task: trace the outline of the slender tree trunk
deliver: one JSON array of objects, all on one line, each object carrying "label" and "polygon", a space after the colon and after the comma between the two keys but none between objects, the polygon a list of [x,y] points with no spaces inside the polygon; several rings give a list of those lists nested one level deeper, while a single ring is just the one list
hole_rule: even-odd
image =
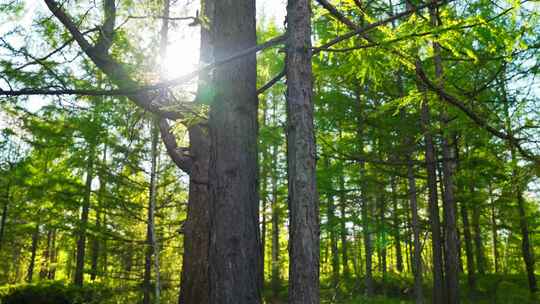
[{"label": "slender tree trunk", "polygon": [[2,218],[0,222],[0,252],[3,246],[3,240],[6,226],[8,213],[8,209],[10,198],[10,183],[8,183],[6,189],[5,200],[2,209]]},{"label": "slender tree trunk", "polygon": [[[481,276],[485,274],[485,260],[484,249],[481,231],[480,222],[480,207],[478,202],[475,202],[473,208],[472,222],[473,226],[474,234],[474,239],[476,258],[478,268],[478,272]],[[474,198],[474,186],[472,186],[471,192]]]},{"label": "slender tree trunk", "polygon": [[492,247],[494,262],[494,269],[495,273],[500,273],[500,259],[498,245],[498,231],[496,218],[496,214],[495,201],[493,197],[493,193],[491,181],[489,183],[489,195],[491,211],[491,225],[492,241],[493,245]]},{"label": "slender tree trunk", "polygon": [[[213,86],[214,92],[209,117],[209,125],[211,141],[209,169],[210,211],[210,247],[209,251],[210,289],[210,304],[257,304],[261,302],[261,244],[259,228],[258,161],[257,144],[258,126],[257,122],[258,104],[256,92],[256,57],[254,53],[215,68],[213,75]],[[215,61],[256,45],[255,0],[239,0],[234,2],[226,1],[216,1],[212,22],[212,37]]]},{"label": "slender tree trunk", "polygon": [[[143,294],[143,304],[150,304],[152,289],[151,279],[152,269],[152,257],[159,254],[156,247],[155,218],[156,199],[157,177],[157,156],[158,130],[157,123],[152,120],[151,141],[151,160],[150,177],[149,198],[147,210],[147,228],[146,241],[145,262],[145,266],[143,286],[144,291]],[[158,269],[155,267],[156,277],[156,289],[154,302],[159,304],[159,278]]]},{"label": "slender tree trunk", "polygon": [[28,268],[26,280],[29,283],[31,283],[33,279],[33,276],[35,265],[37,251],[39,240],[39,227],[40,227],[39,223],[37,223],[33,233],[32,235],[31,254],[30,262]]},{"label": "slender tree trunk", "polygon": [[[100,254],[101,244],[99,236],[101,228],[101,220],[102,216],[101,213],[103,208],[104,192],[106,188],[104,176],[101,172],[104,169],[100,169],[99,178],[100,182],[100,186],[98,194],[98,205],[96,209],[96,217],[95,222],[97,233],[93,238],[92,243],[91,266],[90,278],[92,282],[97,278],[98,270],[98,263]],[[104,144],[103,151],[102,162],[101,166],[106,166],[106,158],[107,148]]]},{"label": "slender tree trunk", "polygon": [[463,232],[465,240],[465,249],[467,261],[467,276],[469,289],[473,290],[476,289],[476,278],[475,276],[476,272],[475,263],[473,255],[472,240],[469,221],[468,212],[465,202],[461,202],[460,206],[462,222],[463,222]]},{"label": "slender tree trunk", "polygon": [[[278,147],[273,145],[272,154],[272,167],[271,180],[272,202],[271,201],[272,214],[272,274],[271,282],[272,288],[272,293],[275,298],[277,298],[279,294],[279,290],[281,286],[280,269],[280,261],[279,257],[280,251],[279,235],[280,211],[278,204],[278,192],[277,183],[278,179],[277,164],[277,157]],[[275,116],[275,110],[274,113]]]},{"label": "slender tree trunk", "polygon": [[[365,269],[365,283],[366,289],[365,291],[366,295],[370,297],[374,295],[373,267],[372,264],[373,252],[370,227],[371,223],[370,216],[370,204],[368,200],[367,189],[367,184],[365,163],[361,161],[359,170],[360,180],[361,212],[362,230],[364,243]],[[364,103],[361,97],[361,90],[359,86],[357,93],[357,104],[358,108],[357,121],[357,132],[358,150],[362,155],[364,152],[364,128],[363,109]]]},{"label": "slender tree trunk", "polygon": [[412,217],[413,240],[414,244],[414,261],[413,265],[415,295],[415,303],[419,304],[423,303],[422,276],[422,264],[421,251],[420,230],[420,226],[418,212],[416,182],[414,174],[414,169],[411,157],[409,156],[408,164],[407,168],[408,182],[408,189],[410,201]]},{"label": "slender tree trunk", "polygon": [[76,264],[74,278],[74,285],[83,286],[84,276],[85,253],[86,243],[86,232],[90,207],[91,191],[91,186],[93,178],[95,151],[95,143],[91,142],[89,145],[89,149],[87,161],[85,191],[82,207],[82,211],[78,230],[78,234],[76,256]]},{"label": "slender tree trunk", "polygon": [[316,187],[316,154],[313,118],[311,49],[311,9],[309,0],[289,0],[287,5],[288,39],[286,62],[287,88],[287,113],[288,118],[287,141],[290,223],[290,260],[289,275],[290,281],[289,298],[290,304],[316,304],[320,303],[319,294],[319,223],[318,197]]},{"label": "slender tree trunk", "polygon": [[[432,237],[433,269],[433,289],[432,304],[444,303],[444,297],[445,289],[443,277],[443,262],[441,230],[438,201],[437,174],[435,152],[435,148],[432,135],[432,131],[429,129],[431,124],[430,112],[427,100],[423,100],[421,108],[421,117],[424,135],[426,168],[427,174],[429,215],[430,219],[430,225]],[[422,89],[425,95],[424,89]]]},{"label": "slender tree trunk", "polygon": [[56,267],[57,259],[56,237],[57,233],[56,228],[52,228],[51,234],[50,255],[50,263],[49,270],[47,276],[48,280],[53,280],[55,279],[56,271],[57,265]]},{"label": "slender tree trunk", "polygon": [[340,190],[340,196],[339,194],[340,206],[339,204],[341,217],[340,222],[340,230],[341,250],[343,270],[343,275],[347,282],[350,278],[350,273],[348,253],[348,240],[347,242],[348,231],[346,225],[347,220],[346,211],[346,205],[347,203],[345,193],[345,185],[343,173],[339,176]]},{"label": "slender tree trunk", "polygon": [[332,195],[328,195],[327,200],[327,216],[328,230],[330,241],[331,256],[332,272],[331,280],[332,284],[332,288],[337,288],[339,281],[339,260],[338,243],[335,226],[336,223],[335,208]]},{"label": "slender tree trunk", "polygon": [[42,261],[39,275],[41,280],[47,279],[50,268],[49,268],[51,261],[50,262],[51,252],[52,228],[48,228],[50,229],[47,229],[47,235],[45,248],[43,251]]},{"label": "slender tree trunk", "polygon": [[401,223],[399,217],[398,201],[397,196],[396,177],[391,178],[392,197],[392,201],[393,219],[395,248],[396,260],[396,268],[398,272],[403,272],[403,260],[401,242],[401,232],[400,234]]}]

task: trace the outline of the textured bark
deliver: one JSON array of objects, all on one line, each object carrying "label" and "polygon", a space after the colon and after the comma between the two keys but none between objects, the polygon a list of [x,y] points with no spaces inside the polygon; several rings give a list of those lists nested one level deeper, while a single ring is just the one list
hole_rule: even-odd
[{"label": "textured bark", "polygon": [[89,143],[87,162],[86,174],[85,191],[83,200],[81,216],[77,232],[78,234],[76,254],[76,264],[74,278],[74,285],[83,286],[84,276],[84,272],[86,241],[86,232],[90,207],[91,191],[91,185],[93,177],[95,152],[95,143]]},{"label": "textured bark", "polygon": [[200,303],[202,304],[209,303],[209,297],[208,290],[209,286],[208,259],[209,227],[209,201],[208,184],[196,182],[199,181],[208,181],[208,169],[210,144],[203,128],[199,125],[195,125],[189,129],[190,148],[189,153],[193,161],[190,176],[189,194],[187,216],[186,222],[184,224],[184,248],[180,295],[179,300],[180,304]]},{"label": "textured bark", "polygon": [[[448,136],[443,136],[443,144],[442,148],[443,156],[443,175],[444,193],[443,197],[445,221],[445,265],[447,289],[447,300],[449,304],[459,303],[459,238],[457,229],[456,204],[454,193],[454,184],[453,180],[454,170],[454,163],[452,160],[455,156],[452,151]],[[444,116],[442,121],[445,121]]]},{"label": "textured bark", "polygon": [[[209,125],[211,142],[209,169],[210,209],[210,238],[209,259],[210,281],[210,303],[221,304],[256,304],[261,302],[261,250],[259,226],[258,165],[257,141],[258,125],[257,121],[258,107],[256,92],[256,58],[254,53],[215,68],[213,76],[214,98],[210,108]],[[215,60],[219,60],[256,45],[255,0],[240,0],[238,1],[216,1],[213,16],[212,38]]]},{"label": "textured bark", "polygon": [[428,200],[430,223],[432,238],[433,282],[433,290],[432,303],[437,304],[444,303],[444,292],[445,290],[443,278],[443,261],[440,218],[439,213],[437,182],[437,174],[435,154],[435,149],[432,134],[429,128],[431,121],[429,107],[425,99],[421,107],[421,117],[424,135],[427,178],[428,190]]},{"label": "textured bark", "polygon": [[420,230],[420,226],[418,212],[416,182],[414,174],[414,169],[412,160],[409,156],[409,163],[407,167],[409,197],[410,201],[412,218],[413,242],[414,242],[413,265],[415,297],[415,303],[419,304],[423,303],[422,276],[422,264],[421,251]]},{"label": "textured bark", "polygon": [[[442,144],[443,168],[443,183],[444,187],[443,198],[445,225],[445,262],[446,284],[447,290],[446,295],[447,303],[452,304],[459,303],[459,269],[460,265],[459,258],[459,236],[457,228],[457,207],[454,192],[454,185],[455,157],[450,140],[450,134],[443,134]],[[443,68],[441,56],[441,47],[437,42],[433,42],[433,46],[435,69],[435,77],[439,83],[443,83]],[[438,8],[434,6],[430,6],[430,15],[431,25],[435,27],[440,25],[440,18],[438,12]],[[448,130],[448,116],[444,108],[441,114],[442,130]]]},{"label": "textured bark", "polygon": [[316,187],[316,154],[314,128],[313,124],[312,73],[311,58],[312,54],[311,39],[311,9],[309,0],[289,0],[287,5],[288,39],[286,62],[287,88],[287,116],[288,120],[287,135],[287,146],[290,224],[289,304],[316,304],[320,303],[319,288],[319,220],[318,197]]},{"label": "textured bark", "polygon": [[[204,304],[209,303],[209,262],[208,258],[210,225],[208,181],[208,176],[210,152],[210,143],[206,128],[201,125],[194,125],[189,127],[189,157],[190,165],[188,173],[190,177],[187,217],[184,226],[184,247],[179,304],[199,303]],[[205,0],[201,8],[201,15],[208,20],[208,26],[201,26],[200,39],[200,60],[203,64],[212,61],[213,55],[211,32],[212,21],[214,9],[214,0]],[[201,95],[209,83],[210,77],[206,74],[202,74],[199,79],[197,100],[200,101]]]},{"label": "textured bark", "polygon": [[460,207],[463,226],[463,231],[465,242],[465,250],[467,262],[467,280],[469,289],[474,290],[476,287],[476,272],[475,263],[473,255],[472,237],[471,234],[467,207],[465,203],[461,201]]},{"label": "textured bark", "polygon": [[27,272],[26,281],[29,283],[31,283],[33,279],[33,276],[35,265],[37,251],[39,240],[39,223],[37,223],[33,233],[32,233],[31,254],[30,261]]}]

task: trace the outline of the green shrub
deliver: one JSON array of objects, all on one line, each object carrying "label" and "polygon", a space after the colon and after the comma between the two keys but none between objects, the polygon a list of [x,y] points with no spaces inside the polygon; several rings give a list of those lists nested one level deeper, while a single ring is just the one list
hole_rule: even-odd
[{"label": "green shrub", "polygon": [[29,284],[9,285],[0,288],[0,304],[88,304],[101,303],[112,295],[111,290],[99,284],[91,284],[81,287],[56,281],[47,281],[34,284]]}]

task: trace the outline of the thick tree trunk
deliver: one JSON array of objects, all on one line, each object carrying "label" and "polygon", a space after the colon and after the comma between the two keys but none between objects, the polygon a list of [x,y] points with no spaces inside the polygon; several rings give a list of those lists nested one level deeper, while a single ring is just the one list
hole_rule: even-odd
[{"label": "thick tree trunk", "polygon": [[318,197],[316,187],[316,154],[314,128],[313,124],[312,73],[311,58],[312,54],[311,41],[311,9],[309,0],[289,0],[287,7],[288,33],[288,41],[286,61],[288,126],[287,131],[287,146],[290,220],[290,235],[289,300],[291,304],[316,304],[320,303],[319,294],[319,223]]},{"label": "thick tree trunk", "polygon": [[90,207],[91,191],[91,187],[93,176],[95,152],[95,143],[89,143],[89,149],[88,153],[86,173],[85,192],[83,200],[81,216],[78,230],[78,234],[76,254],[76,265],[74,277],[74,285],[83,286],[84,276],[85,253],[86,245],[86,232]]},{"label": "thick tree trunk", "polygon": [[[213,84],[214,94],[209,116],[209,125],[211,141],[208,184],[210,192],[210,246],[209,251],[210,289],[210,303],[221,304],[257,304],[261,302],[261,250],[259,226],[258,163],[257,143],[258,125],[257,121],[258,105],[256,90],[256,57],[254,53],[215,68],[213,75]],[[215,61],[256,45],[255,0],[240,0],[238,1],[216,1],[213,17],[212,37]]]},{"label": "thick tree trunk", "polygon": [[421,251],[420,230],[420,226],[418,212],[416,182],[414,174],[414,169],[412,160],[409,156],[409,159],[407,168],[408,182],[408,189],[411,208],[412,218],[413,239],[414,245],[413,271],[414,275],[415,303],[419,304],[423,303],[422,276],[422,264]]},{"label": "thick tree trunk", "polygon": [[31,283],[33,279],[33,273],[34,273],[36,257],[39,240],[39,227],[40,227],[39,223],[37,223],[33,233],[32,235],[31,252],[30,262],[28,268],[26,280],[29,283]]},{"label": "thick tree trunk", "polygon": [[[209,254],[210,226],[208,178],[210,151],[210,143],[206,127],[199,125],[193,125],[188,128],[190,146],[189,147],[189,154],[192,162],[189,174],[190,178],[187,217],[184,226],[184,249],[179,304],[186,304],[195,303],[208,304],[210,299],[209,290]],[[208,20],[208,26],[201,26],[200,49],[200,61],[204,64],[212,61],[213,53],[211,30],[214,7],[214,0],[205,0],[201,8],[201,15]],[[208,75],[202,75],[199,80],[197,101],[201,101],[201,97],[209,84],[210,79]]]},{"label": "thick tree trunk", "polygon": [[184,225],[184,247],[183,262],[181,282],[181,290],[179,300],[180,304],[200,303],[203,304],[209,303],[209,296],[208,292],[209,284],[208,264],[209,222],[209,195],[207,186],[210,143],[202,126],[196,125],[189,128],[190,151],[190,155],[193,161],[190,174],[190,180],[187,219]]}]

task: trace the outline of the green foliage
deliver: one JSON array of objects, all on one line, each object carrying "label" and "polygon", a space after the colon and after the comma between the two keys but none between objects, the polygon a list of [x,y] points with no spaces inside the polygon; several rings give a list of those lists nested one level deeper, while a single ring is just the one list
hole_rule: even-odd
[{"label": "green foliage", "polygon": [[88,284],[83,287],[79,287],[74,285],[58,281],[47,281],[34,284],[27,284],[9,285],[0,287],[0,303],[5,304],[88,304],[107,303],[113,294],[111,289],[101,284]]}]

